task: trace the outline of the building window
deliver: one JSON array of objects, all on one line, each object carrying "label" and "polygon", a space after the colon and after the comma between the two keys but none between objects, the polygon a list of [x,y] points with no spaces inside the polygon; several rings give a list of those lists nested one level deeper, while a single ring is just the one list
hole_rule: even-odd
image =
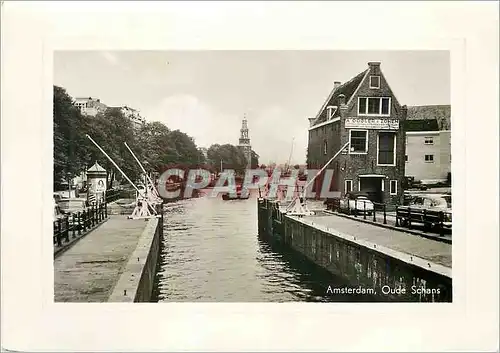
[{"label": "building window", "polygon": [[425,137],[424,140],[424,144],[428,145],[432,145],[434,143],[433,138],[434,137]]},{"label": "building window", "polygon": [[350,153],[367,153],[368,146],[367,142],[368,138],[368,131],[366,130],[350,130],[349,140],[350,144]]},{"label": "building window", "polygon": [[397,180],[390,180],[390,195],[397,195]]},{"label": "building window", "polygon": [[345,180],[345,193],[353,192],[352,191],[352,180]]},{"label": "building window", "polygon": [[370,76],[370,88],[380,88],[380,76]]},{"label": "building window", "polygon": [[378,138],[378,156],[377,165],[384,165],[395,166],[395,156],[396,134],[392,132],[380,132]]},{"label": "building window", "polygon": [[425,162],[429,163],[433,163],[434,161],[434,155],[430,154],[431,155],[426,155],[424,156],[425,160]]},{"label": "building window", "polygon": [[327,155],[328,150],[327,141],[324,141],[323,146],[323,154],[326,155]]},{"label": "building window", "polygon": [[408,162],[408,155],[405,155],[405,162]]},{"label": "building window", "polygon": [[359,97],[358,100],[358,115],[367,115],[386,116],[390,116],[390,98],[386,97]]}]

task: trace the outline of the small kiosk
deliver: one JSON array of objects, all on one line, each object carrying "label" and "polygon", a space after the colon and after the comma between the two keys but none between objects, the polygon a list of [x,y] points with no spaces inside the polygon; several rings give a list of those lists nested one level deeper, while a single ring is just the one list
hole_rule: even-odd
[{"label": "small kiosk", "polygon": [[105,202],[105,196],[107,185],[107,171],[101,166],[96,162],[92,167],[87,170],[87,186],[88,184],[87,201],[91,204],[95,204]]}]

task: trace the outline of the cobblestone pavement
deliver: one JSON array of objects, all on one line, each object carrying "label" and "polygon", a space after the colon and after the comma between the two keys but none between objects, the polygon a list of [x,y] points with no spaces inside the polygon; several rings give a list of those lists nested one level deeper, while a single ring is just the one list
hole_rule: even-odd
[{"label": "cobblestone pavement", "polygon": [[130,220],[123,216],[111,216],[107,222],[81,239],[70,248],[54,260],[54,296],[55,302],[106,302],[130,256],[136,248],[139,238],[148,223],[143,220]]},{"label": "cobblestone pavement", "polygon": [[303,219],[318,225],[334,229],[345,234],[355,236],[361,239],[372,242],[385,247],[422,258],[447,267],[451,268],[452,264],[452,248],[451,244],[444,243],[403,232],[380,227],[332,214],[333,215],[321,215],[304,217]]}]

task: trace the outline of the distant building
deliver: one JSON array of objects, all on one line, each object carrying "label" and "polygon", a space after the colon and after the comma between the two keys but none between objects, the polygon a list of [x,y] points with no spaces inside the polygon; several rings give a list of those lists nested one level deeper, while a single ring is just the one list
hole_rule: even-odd
[{"label": "distant building", "polygon": [[449,173],[451,173],[451,105],[429,105],[427,106],[416,106],[408,107],[407,121],[405,122],[406,138],[405,174],[409,177],[413,177],[425,184],[446,181]]},{"label": "distant building", "polygon": [[91,97],[87,97],[83,98],[79,97],[75,98],[74,105],[79,108],[82,114],[85,115],[96,116],[98,113],[103,112],[107,109],[106,105],[100,102],[100,99],[95,99]]},{"label": "distant building", "polygon": [[[403,193],[402,187],[405,174],[405,135],[403,123],[406,118],[406,106],[401,106],[382,73],[379,62],[369,62],[367,69],[355,76],[346,83],[334,82],[334,86],[329,96],[320,109],[316,117],[309,119],[310,123],[308,143],[308,169],[321,169],[347,142],[351,142],[349,148],[342,151],[339,155],[327,168],[333,171],[332,179],[325,185],[331,184],[330,191],[340,191],[342,195],[351,191],[365,191],[373,201],[396,205],[401,202]],[[327,174],[323,173],[316,181],[313,189],[319,194],[324,179]]]},{"label": "distant building", "polygon": [[138,110],[131,108],[127,106],[123,106],[119,107],[123,115],[131,120],[135,129],[139,129],[144,125],[146,121],[140,114]]},{"label": "distant building", "polygon": [[238,147],[242,150],[244,154],[247,161],[247,169],[251,168],[251,162],[252,152],[249,135],[249,131],[246,118],[245,116],[242,121],[242,127],[240,130],[240,135]]}]

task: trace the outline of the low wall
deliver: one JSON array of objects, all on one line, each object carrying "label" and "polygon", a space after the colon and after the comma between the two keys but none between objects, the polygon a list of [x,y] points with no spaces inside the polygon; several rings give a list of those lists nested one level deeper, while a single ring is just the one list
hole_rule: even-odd
[{"label": "low wall", "polygon": [[163,233],[163,213],[161,218],[157,218],[149,219],[136,247],[122,273],[111,295],[107,302],[148,302],[152,301],[154,282],[160,254],[160,244]]},{"label": "low wall", "polygon": [[258,209],[259,231],[273,237],[304,256],[312,262],[326,269],[332,274],[342,277],[352,286],[367,289],[373,289],[375,294],[383,300],[394,301],[429,301],[452,302],[452,281],[451,277],[436,270],[426,269],[419,259],[415,259],[413,263],[409,263],[404,260],[405,256],[399,256],[397,251],[366,244],[362,241],[352,240],[338,231],[337,235],[314,227],[301,221],[300,218],[294,218],[283,215],[274,204],[265,200],[259,200]]}]

